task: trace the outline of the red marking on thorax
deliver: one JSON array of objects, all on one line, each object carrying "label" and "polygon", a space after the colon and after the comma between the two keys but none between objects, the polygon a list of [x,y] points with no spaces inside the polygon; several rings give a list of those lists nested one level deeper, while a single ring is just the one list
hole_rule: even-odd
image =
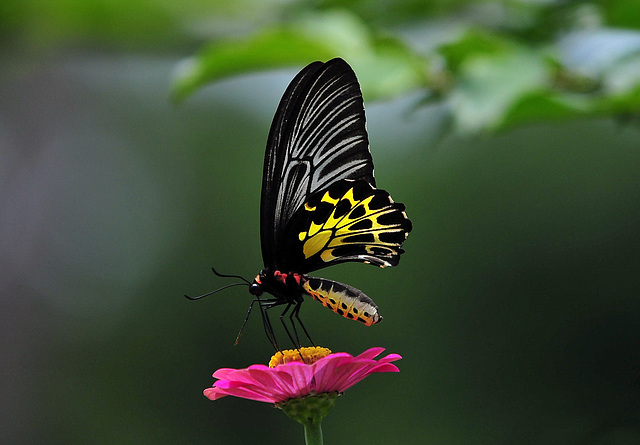
[{"label": "red marking on thorax", "polygon": [[297,273],[284,273],[277,270],[273,273],[274,278],[284,284],[286,284],[287,279],[288,277],[292,277],[298,285],[300,285],[302,280],[302,275],[301,275]]},{"label": "red marking on thorax", "polygon": [[286,282],[287,274],[281,272],[277,270],[273,273],[274,278],[284,284],[286,284]]}]

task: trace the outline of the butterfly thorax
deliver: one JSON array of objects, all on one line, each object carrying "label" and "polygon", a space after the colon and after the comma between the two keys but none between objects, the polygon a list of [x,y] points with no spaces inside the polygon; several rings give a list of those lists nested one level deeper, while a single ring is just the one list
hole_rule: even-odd
[{"label": "butterfly thorax", "polygon": [[283,272],[276,270],[263,269],[254,279],[253,283],[249,286],[249,292],[254,295],[258,296],[265,292],[270,294],[280,300],[292,303],[298,301],[302,298],[302,287],[308,279],[308,276],[293,272]]}]

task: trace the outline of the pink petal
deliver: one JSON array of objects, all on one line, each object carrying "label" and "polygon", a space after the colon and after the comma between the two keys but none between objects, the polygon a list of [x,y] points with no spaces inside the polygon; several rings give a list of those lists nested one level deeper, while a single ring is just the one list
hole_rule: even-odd
[{"label": "pink petal", "polygon": [[364,365],[357,363],[343,363],[336,367],[334,371],[334,376],[332,384],[337,391],[343,391],[364,378],[364,374],[367,369],[366,364]]},{"label": "pink petal", "polygon": [[[269,367],[265,365],[260,364],[256,364],[243,369],[223,368],[219,369],[214,372],[213,375],[214,378],[222,379],[231,378],[228,376],[234,375],[238,376],[243,374],[247,372],[247,370],[254,369],[269,369]],[[237,376],[233,378],[238,378]]]},{"label": "pink petal", "polygon": [[344,391],[359,382],[373,373],[384,372],[399,372],[399,369],[395,365],[389,364],[382,364],[382,365],[371,368],[361,373],[355,374],[346,379],[342,382],[341,391]]},{"label": "pink petal", "polygon": [[248,369],[246,373],[241,381],[247,383],[254,384],[269,388],[278,388],[282,383],[278,380],[278,376],[269,370],[257,369]]},{"label": "pink petal", "polygon": [[[291,397],[291,380],[288,376],[260,370],[251,370],[252,376],[253,378],[249,381],[235,381],[231,382],[232,386],[237,387],[243,387],[256,393],[262,394],[276,400],[280,401],[285,400]],[[213,386],[219,386],[217,381]]]},{"label": "pink petal", "polygon": [[343,364],[347,363],[351,363],[354,359],[353,357],[347,354],[343,353],[337,353],[326,357],[313,364],[315,375],[316,373],[316,382],[319,375],[323,376],[327,374],[333,373],[336,368]]},{"label": "pink petal", "polygon": [[359,359],[364,359],[371,360],[378,356],[380,354],[385,350],[385,348],[379,347],[374,347],[365,351],[356,357],[354,358]]},{"label": "pink petal", "polygon": [[359,365],[354,365],[354,363],[341,357],[336,357],[335,360],[328,361],[317,367],[315,371],[316,383],[316,392],[320,393],[325,392],[339,391],[342,392],[344,383],[343,382],[351,376],[353,367]]},{"label": "pink petal", "polygon": [[214,372],[212,376],[215,378],[219,379],[223,379],[227,377],[230,373],[237,371],[237,369],[229,368],[220,368]]},{"label": "pink petal", "polygon": [[244,386],[235,385],[231,382],[226,382],[219,386],[215,386],[211,388],[207,388],[204,392],[207,397],[211,398],[212,396],[216,399],[226,395],[230,395],[239,397],[248,398],[254,400],[262,400],[264,399],[269,400],[272,398],[270,394],[264,394],[259,391],[256,391],[252,388]]},{"label": "pink petal", "polygon": [[391,353],[393,354],[388,354],[388,355],[378,360],[378,363],[385,363],[395,361],[402,359],[402,358],[399,354]]},{"label": "pink petal", "polygon": [[312,366],[314,369],[315,389],[317,393],[333,391],[332,389],[326,390],[326,388],[330,388],[333,377],[333,372],[341,359],[332,355],[316,362]]},{"label": "pink petal", "polygon": [[239,397],[257,401],[260,401],[270,403],[274,403],[276,402],[273,398],[260,394],[240,388],[236,388],[228,390],[221,389],[217,388],[208,388],[204,390],[204,395],[211,400],[216,400],[227,395]]},{"label": "pink petal", "polygon": [[307,395],[312,391],[311,384],[313,377],[313,370],[312,366],[297,362],[293,362],[284,367],[279,367],[276,372],[283,377],[287,376],[290,380],[289,388],[288,392],[289,398],[299,397]]},{"label": "pink petal", "polygon": [[[219,391],[225,394],[254,399],[259,398],[265,398],[269,400],[278,400],[281,395],[268,388],[258,385],[253,385],[231,381],[224,380],[215,382],[212,389]],[[251,395],[253,397],[247,397],[247,395]]]},{"label": "pink petal", "polygon": [[279,394],[285,394],[289,385],[289,381],[283,380],[281,376],[276,374],[272,372],[264,372],[259,378],[260,383],[263,387],[274,395],[274,397]]}]

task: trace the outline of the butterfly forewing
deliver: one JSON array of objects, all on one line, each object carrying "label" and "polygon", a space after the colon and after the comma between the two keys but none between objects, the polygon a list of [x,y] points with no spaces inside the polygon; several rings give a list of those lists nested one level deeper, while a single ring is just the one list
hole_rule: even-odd
[{"label": "butterfly forewing", "polygon": [[264,166],[261,205],[261,234],[262,250],[265,267],[274,269],[284,267],[278,261],[283,257],[277,254],[285,243],[285,229],[297,210],[301,208],[311,195],[343,179],[361,179],[374,186],[373,164],[368,145],[362,96],[355,74],[346,62],[340,59],[334,59],[326,63],[312,63],[297,75],[286,90],[274,118],[268,140]]}]

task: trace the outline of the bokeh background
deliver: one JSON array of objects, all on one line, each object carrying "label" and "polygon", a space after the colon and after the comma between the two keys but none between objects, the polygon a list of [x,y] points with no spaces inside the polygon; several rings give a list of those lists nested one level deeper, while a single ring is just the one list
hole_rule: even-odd
[{"label": "bokeh background", "polygon": [[[549,46],[562,24],[623,30],[633,43],[640,23],[638,2],[318,2],[183,2],[106,0],[45,2],[4,0],[0,9],[0,442],[4,444],[274,444],[302,442],[302,428],[270,405],[230,398],[212,402],[201,395],[215,369],[267,362],[272,351],[255,313],[237,347],[233,343],[252,296],[239,287],[193,303],[181,295],[198,294],[228,283],[210,273],[209,267],[251,278],[261,269],[258,209],[266,135],[280,96],[302,64],[248,72],[235,68],[214,83],[202,82],[183,100],[170,99],[187,60],[211,42],[228,44],[267,25],[287,25],[301,15],[341,7],[373,30],[384,30],[413,43],[432,32],[440,38],[464,27],[495,33],[528,49]],[[640,133],[633,107],[636,91],[610,100],[597,75],[582,92],[606,99],[592,107],[582,102],[595,96],[574,97],[585,112],[524,111],[508,123],[494,116],[482,121],[484,101],[466,105],[467,122],[452,110],[456,91],[431,78],[407,92],[397,86],[365,104],[378,184],[406,205],[414,226],[399,268],[383,269],[347,263],[317,274],[360,287],[378,303],[385,322],[369,328],[345,320],[313,302],[303,305],[303,320],[318,344],[355,354],[375,345],[403,355],[400,374],[375,375],[347,392],[323,423],[326,443],[411,444],[640,444]],[[636,69],[638,48],[630,43],[624,61]],[[365,79],[376,75],[355,57],[356,74]],[[418,53],[434,66],[426,37]],[[452,83],[468,80],[450,64]],[[493,81],[485,96],[494,97],[503,88]],[[627,84],[637,82],[637,71],[626,69]],[[504,23],[525,23],[518,33]]]}]

